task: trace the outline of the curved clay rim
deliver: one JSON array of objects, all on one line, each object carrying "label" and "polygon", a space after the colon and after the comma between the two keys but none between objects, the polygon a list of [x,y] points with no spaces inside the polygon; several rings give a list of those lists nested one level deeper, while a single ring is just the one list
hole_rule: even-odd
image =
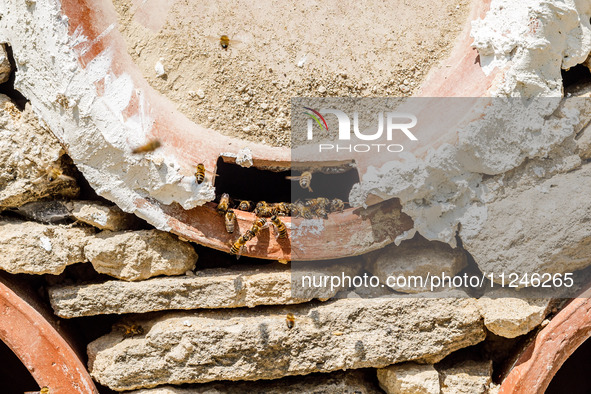
[{"label": "curved clay rim", "polygon": [[39,310],[34,307],[34,298],[29,296],[24,288],[20,288],[17,284],[11,282],[10,278],[0,277],[0,338],[15,354],[31,374],[40,387],[47,386],[52,394],[91,393],[99,394],[84,365],[76,353],[64,338],[63,333],[58,332]]},{"label": "curved clay rim", "polygon": [[[240,141],[207,129],[190,121],[176,109],[172,103],[149,86],[127,52],[124,38],[112,26],[117,23],[116,13],[110,1],[102,0],[64,0],[61,5],[61,11],[68,21],[68,34],[72,36],[82,32],[93,45],[78,52],[73,48],[80,66],[84,67],[107,48],[114,52],[117,60],[111,65],[114,76],[126,73],[132,78],[135,88],[143,90],[145,100],[154,111],[153,138],[158,138],[180,162],[187,163],[192,167],[201,162],[208,168],[215,168],[216,161],[222,152],[234,151],[245,144]],[[293,258],[303,260],[320,260],[359,255],[385,246],[414,225],[409,217],[401,213],[399,205],[393,202],[380,210],[380,215],[362,214],[361,210],[350,209],[342,213],[335,213],[326,221],[321,235],[309,238],[305,247],[294,250]],[[426,97],[484,97],[491,85],[494,75],[485,76],[480,67],[476,51],[470,47],[471,39],[469,34],[471,21],[484,15],[489,7],[489,0],[475,1],[463,31],[457,39],[450,57],[439,66],[431,70],[421,89],[419,96]],[[228,252],[231,244],[236,238],[225,233],[221,218],[216,215],[212,203],[186,211],[175,205],[164,205],[156,200],[139,199],[135,201],[113,201],[120,206],[135,206],[138,214],[157,211],[163,213],[172,232],[205,246]],[[243,254],[253,258],[292,260],[292,251],[288,242],[278,242],[272,237],[251,241]],[[280,148],[248,143],[255,167],[290,168],[290,148]],[[253,213],[236,211],[237,220],[241,233],[249,228],[255,219]],[[376,228],[389,228],[392,233],[370,240],[360,240],[358,234]],[[418,149],[423,152],[444,142],[455,142],[456,135],[450,135],[430,142]],[[131,103],[124,113],[128,116],[139,115],[138,103]],[[362,177],[367,166],[358,162],[359,173]],[[337,239],[336,247],[326,247]],[[234,161],[232,157],[224,157],[224,161]],[[382,200],[368,201],[371,205]]]}]

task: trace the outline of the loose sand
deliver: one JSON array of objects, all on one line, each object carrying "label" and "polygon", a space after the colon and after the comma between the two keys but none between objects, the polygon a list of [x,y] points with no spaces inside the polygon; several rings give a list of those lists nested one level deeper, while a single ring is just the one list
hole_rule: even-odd
[{"label": "loose sand", "polygon": [[[416,91],[429,68],[445,57],[463,26],[469,10],[469,0],[427,0],[420,2],[408,0],[333,1],[329,2],[260,0],[256,1],[205,0],[196,2],[157,0],[116,0],[114,4],[120,16],[120,29],[127,41],[129,52],[153,87],[178,105],[178,109],[195,122],[229,135],[277,146],[290,146],[290,98],[300,96],[354,96],[358,97],[409,96]],[[239,43],[231,42],[227,51],[221,48],[218,37],[223,33]],[[159,61],[166,73],[158,77],[155,68]]]}]

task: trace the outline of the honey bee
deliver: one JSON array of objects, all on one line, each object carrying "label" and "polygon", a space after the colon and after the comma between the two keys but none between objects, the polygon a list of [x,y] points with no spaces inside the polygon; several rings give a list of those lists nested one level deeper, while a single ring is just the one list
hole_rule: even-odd
[{"label": "honey bee", "polygon": [[328,215],[327,208],[330,204],[330,200],[323,197],[319,197],[314,199],[308,200],[305,205],[310,208],[312,212],[316,215],[320,217],[327,218]]},{"label": "honey bee", "polygon": [[279,203],[274,204],[272,208],[272,213],[273,215],[282,216],[288,216],[290,212],[290,209],[287,203],[283,202],[279,202]]},{"label": "honey bee", "polygon": [[207,36],[208,39],[213,42],[218,42],[222,49],[227,50],[230,45],[237,46],[242,43],[242,41],[234,39],[230,39],[227,34],[215,37],[211,36]]},{"label": "honey bee", "polygon": [[201,184],[204,181],[205,177],[205,167],[203,163],[199,163],[196,168],[196,171],[195,176],[197,184]]},{"label": "honey bee", "polygon": [[291,329],[295,326],[295,317],[292,313],[288,313],[286,317],[286,323],[288,328]]},{"label": "honey bee", "polygon": [[245,244],[246,244],[247,240],[244,236],[240,236],[232,246],[230,250],[230,254],[232,255],[236,255],[238,257],[241,251]]},{"label": "honey bee", "polygon": [[335,198],[330,202],[330,211],[333,212],[341,212],[344,210],[345,204],[341,199]]},{"label": "honey bee", "polygon": [[238,205],[237,209],[241,210],[242,211],[250,211],[252,208],[252,202],[245,200],[241,200]]},{"label": "honey bee", "polygon": [[284,223],[275,215],[273,215],[270,219],[273,224],[276,228],[278,233],[278,238],[286,238],[287,236],[287,229]]},{"label": "honey bee", "polygon": [[312,176],[312,172],[308,171],[304,171],[300,176],[288,176],[287,179],[294,180],[298,180],[299,184],[302,189],[306,189],[310,192],[314,192],[313,191],[311,187]]},{"label": "honey bee", "polygon": [[221,197],[219,202],[217,206],[217,210],[219,214],[223,215],[228,211],[230,204],[230,198],[228,194],[224,193]]},{"label": "honey bee", "polygon": [[257,236],[261,229],[265,227],[267,222],[265,218],[259,217],[252,225],[250,229],[246,231],[244,235],[242,236],[247,240],[245,241],[249,241],[252,239]]},{"label": "honey bee", "polygon": [[256,216],[261,217],[268,217],[272,216],[272,210],[270,206],[264,201],[259,201],[261,202],[258,202],[253,212],[254,212]]},{"label": "honey bee", "polygon": [[224,217],[226,230],[228,233],[233,233],[235,229],[235,223],[236,217],[234,212],[232,209],[228,209],[226,212]]},{"label": "honey bee", "polygon": [[147,142],[147,143],[132,150],[133,155],[134,154],[145,153],[151,152],[155,150],[161,146],[161,142],[156,139],[154,139]]},{"label": "honey bee", "polygon": [[124,333],[123,336],[124,338],[128,338],[139,335],[143,335],[144,334],[144,330],[142,326],[135,324],[128,325],[124,324],[121,324],[121,328],[122,328]]},{"label": "honey bee", "polygon": [[47,167],[46,167],[45,171],[47,179],[49,182],[53,182],[59,179],[59,180],[68,181],[75,181],[75,179],[69,176],[63,174],[63,172],[62,168],[55,164],[52,164]]},{"label": "honey bee", "polygon": [[289,261],[285,259],[278,259],[278,263],[283,264],[288,264]]},{"label": "honey bee", "polygon": [[50,394],[50,392],[49,387],[45,386],[41,388],[40,391],[29,391],[23,393],[25,394]]}]

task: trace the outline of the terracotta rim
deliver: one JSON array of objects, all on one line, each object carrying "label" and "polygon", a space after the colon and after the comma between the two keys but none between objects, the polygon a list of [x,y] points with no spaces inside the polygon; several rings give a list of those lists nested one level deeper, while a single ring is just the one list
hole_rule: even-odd
[{"label": "terracotta rim", "polygon": [[53,394],[89,393],[99,394],[83,363],[74,350],[63,337],[63,333],[58,332],[55,327],[44,315],[36,302],[24,288],[4,277],[0,277],[0,338],[15,354],[31,374],[40,387],[47,386]]}]

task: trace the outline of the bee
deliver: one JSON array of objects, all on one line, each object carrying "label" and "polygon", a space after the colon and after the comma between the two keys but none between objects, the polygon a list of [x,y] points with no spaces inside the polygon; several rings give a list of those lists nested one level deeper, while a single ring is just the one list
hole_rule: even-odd
[{"label": "bee", "polygon": [[147,142],[147,143],[132,150],[133,155],[134,154],[145,153],[151,152],[155,150],[161,146],[161,142],[156,139],[154,139]]},{"label": "bee", "polygon": [[226,231],[229,233],[233,233],[235,229],[235,221],[236,217],[233,210],[232,209],[228,209],[224,215]]},{"label": "bee", "polygon": [[300,216],[307,220],[315,218],[314,217],[314,213],[310,207],[303,205],[301,205],[300,208]]},{"label": "bee", "polygon": [[241,210],[242,211],[250,211],[252,208],[252,202],[245,200],[241,200],[238,205],[237,209]]},{"label": "bee", "polygon": [[335,198],[330,202],[330,211],[333,212],[341,212],[344,210],[345,204],[341,199]]},{"label": "bee", "polygon": [[272,216],[272,210],[270,206],[264,201],[259,201],[261,202],[258,202],[254,210],[255,215],[259,217],[268,217]]},{"label": "bee", "polygon": [[208,39],[213,42],[218,42],[222,49],[227,50],[230,45],[237,46],[242,43],[242,41],[234,39],[230,39],[227,35],[220,35],[222,36],[215,37],[211,36],[207,36]]},{"label": "bee", "polygon": [[272,210],[273,215],[282,216],[288,216],[290,212],[290,209],[287,203],[283,202],[280,202],[273,205]]},{"label": "bee", "polygon": [[232,246],[230,250],[230,254],[232,255],[236,255],[238,257],[241,251],[245,244],[246,244],[247,240],[244,236],[240,236]]},{"label": "bee", "polygon": [[228,194],[224,193],[221,197],[219,202],[217,206],[217,210],[219,214],[223,215],[228,211],[230,204],[230,198]]},{"label": "bee", "polygon": [[330,204],[330,200],[323,197],[319,197],[314,199],[308,200],[305,205],[310,208],[313,213],[319,217],[322,217],[326,219],[328,215],[327,208]]},{"label": "bee", "polygon": [[336,336],[342,336],[344,333],[340,331],[334,331],[332,334]]},{"label": "bee", "polygon": [[204,181],[205,177],[205,167],[203,163],[199,163],[196,168],[196,171],[195,176],[197,184],[201,184]]},{"label": "bee", "polygon": [[144,334],[144,330],[142,326],[135,324],[127,325],[122,323],[121,328],[122,328],[124,333],[123,336],[124,338],[128,338],[139,335],[143,335]]},{"label": "bee", "polygon": [[291,329],[295,326],[295,317],[292,313],[288,313],[286,317],[286,323],[288,328]]},{"label": "bee", "polygon": [[23,393],[25,394],[50,394],[50,392],[49,387],[45,386],[41,388],[40,391],[29,391]]},{"label": "bee", "polygon": [[246,231],[243,237],[248,241],[252,239],[257,236],[261,229],[265,227],[267,222],[265,218],[259,217],[252,225],[250,229]]},{"label": "bee", "polygon": [[55,164],[52,164],[47,167],[46,167],[45,171],[47,178],[48,182],[53,182],[59,179],[59,180],[70,181],[75,181],[75,179],[69,176],[63,174],[63,171],[61,167]]},{"label": "bee", "polygon": [[285,259],[278,259],[278,263],[283,264],[288,264],[289,261]]},{"label": "bee", "polygon": [[278,238],[286,238],[287,236],[287,229],[284,223],[275,215],[273,215],[270,219],[273,224],[276,228],[278,233]]},{"label": "bee", "polygon": [[313,191],[311,187],[312,176],[312,172],[308,171],[304,171],[300,176],[288,176],[287,179],[294,180],[298,180],[299,184],[302,189],[306,189],[310,192],[314,192]]}]

